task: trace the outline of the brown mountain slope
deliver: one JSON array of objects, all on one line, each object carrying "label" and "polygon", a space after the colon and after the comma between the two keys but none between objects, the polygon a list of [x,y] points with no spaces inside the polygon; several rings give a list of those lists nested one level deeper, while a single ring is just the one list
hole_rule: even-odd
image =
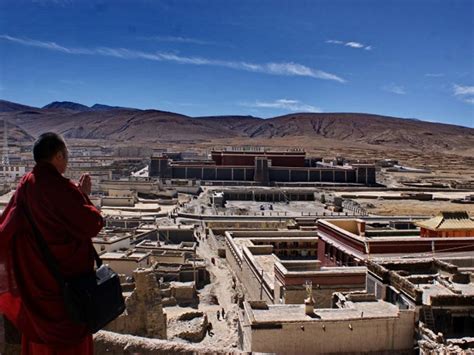
[{"label": "brown mountain slope", "polygon": [[[8,143],[10,144],[25,143],[30,142],[30,143],[34,141],[34,138],[23,129],[10,121],[7,121]],[[4,116],[7,116],[3,113],[0,113],[0,138],[3,144],[4,130]]]},{"label": "brown mountain slope", "polygon": [[0,112],[10,112],[19,111],[32,110],[36,110],[37,108],[12,102],[0,99]]},{"label": "brown mountain slope", "polygon": [[252,138],[267,138],[292,136],[321,137],[343,141],[402,148],[429,149],[440,149],[444,150],[468,148],[474,147],[474,129],[466,127],[391,117],[356,113],[310,113],[306,114],[293,114],[274,118],[254,127],[249,127],[245,132]]},{"label": "brown mountain slope", "polygon": [[35,114],[20,112],[10,113],[11,120],[20,125],[33,135],[37,136],[43,132],[52,130],[58,132],[69,138],[107,139],[124,141],[134,139],[138,141],[155,141],[208,140],[214,138],[224,138],[234,135],[231,129],[224,129],[211,121],[196,119],[173,113],[154,110],[135,110],[119,109],[119,110],[76,112],[71,112],[63,110],[41,110]]},{"label": "brown mountain slope", "polygon": [[152,110],[120,109],[101,111],[73,112],[67,110],[41,109],[0,113],[8,117],[10,121],[25,129],[29,134],[36,136],[43,132],[51,130],[59,132],[69,138],[106,139],[117,141],[154,142],[211,142],[224,139],[230,143],[243,139],[256,142],[271,139],[285,140],[296,146],[301,142],[320,141],[322,145],[331,142],[340,145],[365,147],[369,146],[379,150],[384,148],[409,150],[456,152],[474,150],[474,129],[459,126],[368,114],[354,113],[309,113],[293,114],[267,119],[263,119],[250,116],[222,116],[194,118],[174,113]]}]

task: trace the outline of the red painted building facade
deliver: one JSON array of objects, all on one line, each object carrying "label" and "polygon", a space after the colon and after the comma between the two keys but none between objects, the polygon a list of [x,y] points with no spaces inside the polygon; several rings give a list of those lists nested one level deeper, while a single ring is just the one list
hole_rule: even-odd
[{"label": "red painted building facade", "polygon": [[260,152],[248,151],[250,152],[242,151],[212,151],[211,156],[216,165],[221,166],[249,166],[253,167],[255,163],[255,159],[258,157],[264,157],[271,160],[271,166],[292,167],[305,167],[305,151],[292,151],[286,152],[266,151]]},{"label": "red painted building facade", "polygon": [[422,237],[418,229],[410,231],[404,230],[399,231],[386,229],[369,231],[365,226],[366,221],[360,220],[318,220],[318,258],[324,266],[347,265],[345,266],[364,265],[366,260],[373,259],[398,258],[406,256],[431,256],[470,252],[474,250],[474,239],[470,237],[453,237],[449,238],[431,237]]}]

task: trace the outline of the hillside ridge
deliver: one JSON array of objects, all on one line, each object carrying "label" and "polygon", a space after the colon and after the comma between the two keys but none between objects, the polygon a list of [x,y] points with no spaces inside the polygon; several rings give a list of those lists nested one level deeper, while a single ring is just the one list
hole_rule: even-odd
[{"label": "hillside ridge", "polygon": [[108,139],[121,141],[158,142],[179,142],[184,141],[211,142],[217,139],[243,139],[251,140],[282,139],[294,139],[295,145],[302,139],[332,140],[349,144],[356,144],[405,149],[442,150],[456,150],[469,149],[474,146],[474,129],[462,126],[372,114],[358,113],[295,113],[264,119],[258,117],[233,115],[223,116],[190,117],[182,114],[151,109],[145,110],[108,106],[93,110],[54,109],[50,107],[43,109],[24,109],[23,105],[12,103],[8,107],[17,107],[21,110],[2,112],[0,104],[0,118],[6,117],[34,137],[45,131],[54,130],[69,138],[98,139]]}]

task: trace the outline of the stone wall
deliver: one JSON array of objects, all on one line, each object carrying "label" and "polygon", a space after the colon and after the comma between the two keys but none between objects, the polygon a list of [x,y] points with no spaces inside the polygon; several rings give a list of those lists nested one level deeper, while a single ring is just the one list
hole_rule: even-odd
[{"label": "stone wall", "polygon": [[[251,252],[245,246],[243,249],[243,259],[242,268],[241,281],[245,288],[247,292],[249,300],[263,300],[273,304],[273,280],[270,280],[265,279],[266,274],[263,272],[263,280],[262,277],[261,269],[257,269],[257,264]],[[271,284],[267,283],[270,281]]]},{"label": "stone wall", "polygon": [[171,297],[175,299],[177,303],[181,306],[190,306],[199,302],[197,295],[195,286],[194,282],[185,282],[187,283],[179,282],[170,282],[170,291]]},{"label": "stone wall", "polygon": [[283,323],[280,328],[276,326],[257,329],[252,329],[250,325],[244,326],[244,342],[245,346],[244,350],[258,352],[275,352],[287,354],[349,353],[354,354],[382,353],[387,354],[409,354],[413,353],[414,319],[414,311],[400,311],[399,318],[369,318],[338,320],[327,320],[315,322],[305,322]]},{"label": "stone wall", "polygon": [[190,342],[198,343],[202,341],[205,337],[207,332],[208,324],[208,320],[207,315],[205,315],[201,312],[188,312],[183,314],[177,318],[170,320],[168,331],[170,339],[176,338],[180,338],[186,340]]},{"label": "stone wall", "polygon": [[101,354],[124,355],[136,354],[145,355],[159,355],[180,354],[185,355],[230,354],[238,354],[242,352],[230,350],[216,347],[208,347],[191,344],[187,344],[175,342],[156,339],[151,339],[125,334],[119,334],[108,331],[100,331],[94,335],[94,351],[97,355]]},{"label": "stone wall", "polygon": [[226,232],[225,240],[226,260],[230,267],[233,273],[237,276],[239,280],[242,280],[242,256],[238,247],[234,244],[231,236]]},{"label": "stone wall", "polygon": [[113,332],[143,336],[162,339],[167,339],[167,333],[166,329],[167,323],[167,319],[162,307],[160,289],[155,274],[152,269],[138,269],[133,274],[135,281],[135,289],[131,295],[126,300],[126,311],[120,316],[106,327],[105,329]]}]

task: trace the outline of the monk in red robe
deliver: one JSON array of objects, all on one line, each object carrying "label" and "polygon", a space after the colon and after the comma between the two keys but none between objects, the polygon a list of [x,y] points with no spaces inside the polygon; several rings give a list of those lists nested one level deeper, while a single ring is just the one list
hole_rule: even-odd
[{"label": "monk in red robe", "polygon": [[91,190],[91,181],[89,175],[83,175],[77,184],[64,177],[68,161],[68,151],[63,139],[55,133],[45,133],[38,138],[34,145],[33,152],[36,164],[32,171],[22,178],[12,198],[0,217],[0,311],[15,325],[22,335],[22,354],[61,354],[76,355],[93,354],[92,336],[84,326],[71,321],[65,309],[61,288],[46,265],[41,252],[35,240],[32,227],[25,214],[26,207],[57,263],[64,278],[72,278],[93,271],[94,267],[93,245],[91,239],[96,236],[103,226],[103,219],[88,197]]}]

